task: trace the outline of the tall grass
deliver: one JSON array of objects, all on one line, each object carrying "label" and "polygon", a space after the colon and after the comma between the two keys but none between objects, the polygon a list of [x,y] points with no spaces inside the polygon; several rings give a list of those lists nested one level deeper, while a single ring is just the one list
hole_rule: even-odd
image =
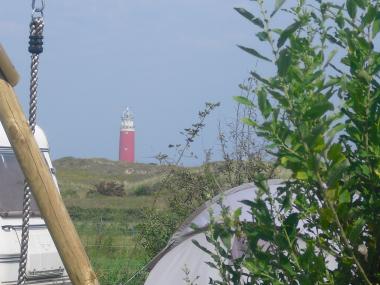
[{"label": "tall grass", "polygon": [[[136,242],[136,234],[135,225],[141,217],[138,210],[128,209],[86,209],[74,207],[68,209],[88,254],[92,264],[101,284],[109,285],[124,284],[138,271],[146,264],[148,260],[146,255],[142,249]],[[144,284],[145,275],[142,273],[127,284],[140,285]]]}]

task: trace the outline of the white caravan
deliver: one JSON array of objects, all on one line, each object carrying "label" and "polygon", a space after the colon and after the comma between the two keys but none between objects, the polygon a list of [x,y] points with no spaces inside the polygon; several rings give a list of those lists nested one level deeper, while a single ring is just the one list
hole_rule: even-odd
[{"label": "white caravan", "polygon": [[[17,284],[21,236],[23,194],[24,184],[24,177],[8,139],[1,124],[0,125],[0,285],[10,285]],[[56,248],[43,219],[42,219],[34,199],[32,202],[32,215],[30,221],[30,233],[27,266],[26,269],[26,284],[50,285],[55,284],[66,285],[71,284]],[[56,182],[54,172],[49,153],[49,147],[47,139],[42,129],[37,126],[35,133],[36,140]]]}]

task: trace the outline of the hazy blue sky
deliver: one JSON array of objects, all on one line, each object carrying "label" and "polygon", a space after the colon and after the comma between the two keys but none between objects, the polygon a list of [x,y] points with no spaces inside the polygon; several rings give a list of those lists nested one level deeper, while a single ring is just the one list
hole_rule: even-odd
[{"label": "hazy blue sky", "polygon": [[[183,142],[178,132],[195,121],[198,112],[206,101],[219,101],[223,104],[208,121],[208,126],[194,146],[196,153],[201,154],[203,149],[213,146],[217,152],[217,121],[229,121],[233,115],[234,103],[231,97],[239,94],[238,84],[244,80],[257,61],[237,48],[236,43],[251,46],[256,42],[251,24],[232,10],[236,6],[250,7],[250,1],[206,0],[68,0],[60,1],[46,0],[45,21],[45,52],[41,55],[40,74],[40,90],[38,123],[46,130],[54,159],[65,156],[117,158],[120,117],[124,107],[129,106],[135,114],[135,121],[137,132],[137,160],[143,162],[152,161],[151,157],[158,153],[167,151],[167,144]],[[0,14],[0,40],[6,48],[22,77],[22,81],[16,89],[24,108],[27,104],[30,57],[27,52],[31,1],[2,0]]]}]

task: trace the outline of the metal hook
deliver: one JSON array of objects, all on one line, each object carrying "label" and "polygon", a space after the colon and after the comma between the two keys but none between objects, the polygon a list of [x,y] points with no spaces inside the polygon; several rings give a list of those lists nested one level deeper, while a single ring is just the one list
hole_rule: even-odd
[{"label": "metal hook", "polygon": [[39,13],[42,17],[43,16],[43,12],[45,7],[45,0],[40,0],[40,5],[38,6],[36,6],[36,0],[32,0],[32,17],[35,17],[37,13],[38,15]]}]

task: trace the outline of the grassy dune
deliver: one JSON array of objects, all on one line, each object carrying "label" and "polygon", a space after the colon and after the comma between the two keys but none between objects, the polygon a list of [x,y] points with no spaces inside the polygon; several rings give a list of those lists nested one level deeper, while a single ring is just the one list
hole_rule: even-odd
[{"label": "grassy dune", "polygon": [[[155,198],[151,195],[139,195],[138,190],[144,188],[148,190],[153,189],[161,180],[167,168],[164,166],[137,163],[133,164],[122,162],[96,158],[92,159],[78,159],[69,157],[54,161],[54,165],[57,171],[57,178],[61,192],[67,207],[96,208],[129,209],[137,209],[148,206]],[[99,195],[88,195],[89,191],[94,188],[94,185],[102,181],[115,181],[123,184],[127,195],[123,197],[110,197]]]}]

